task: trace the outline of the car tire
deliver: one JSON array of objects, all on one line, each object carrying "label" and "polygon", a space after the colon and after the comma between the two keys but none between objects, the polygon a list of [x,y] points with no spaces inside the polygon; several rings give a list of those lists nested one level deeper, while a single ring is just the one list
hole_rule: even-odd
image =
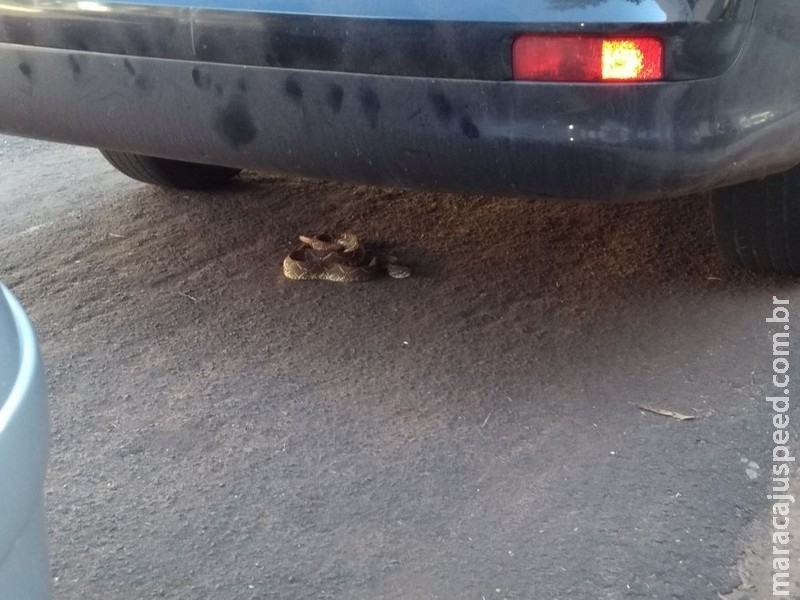
[{"label": "car tire", "polygon": [[120,172],[136,180],[153,185],[182,189],[201,190],[220,186],[226,184],[240,173],[240,169],[186,162],[108,150],[99,150],[105,159]]},{"label": "car tire", "polygon": [[741,266],[756,272],[800,276],[800,166],[791,170],[762,180],[748,182],[716,190],[712,194],[712,216],[715,239],[723,259],[730,264]]}]

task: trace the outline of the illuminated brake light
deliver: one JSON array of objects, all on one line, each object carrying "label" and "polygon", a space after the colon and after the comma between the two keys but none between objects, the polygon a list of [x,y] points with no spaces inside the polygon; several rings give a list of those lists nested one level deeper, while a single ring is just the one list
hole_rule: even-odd
[{"label": "illuminated brake light", "polygon": [[589,82],[621,82],[652,81],[664,79],[664,47],[661,39],[652,37],[632,36],[603,37],[575,35],[543,35],[527,34],[519,37],[514,41],[512,49],[512,66],[514,79],[532,81]]},{"label": "illuminated brake light", "polygon": [[657,80],[663,77],[662,59],[663,51],[663,46],[660,40],[651,38],[642,38],[638,39],[604,39],[602,43],[602,79],[607,80]]}]

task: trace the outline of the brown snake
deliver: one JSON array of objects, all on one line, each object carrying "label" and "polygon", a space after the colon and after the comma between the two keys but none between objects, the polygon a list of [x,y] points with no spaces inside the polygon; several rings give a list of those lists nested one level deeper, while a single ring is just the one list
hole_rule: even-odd
[{"label": "brown snake", "polygon": [[412,271],[406,266],[397,264],[395,257],[382,255],[369,257],[355,234],[345,233],[337,236],[324,234],[315,236],[298,236],[302,246],[292,252],[283,261],[283,271],[286,278],[294,280],[323,280],[342,283],[348,283],[368,281],[383,271],[393,278],[399,279],[409,277]]}]

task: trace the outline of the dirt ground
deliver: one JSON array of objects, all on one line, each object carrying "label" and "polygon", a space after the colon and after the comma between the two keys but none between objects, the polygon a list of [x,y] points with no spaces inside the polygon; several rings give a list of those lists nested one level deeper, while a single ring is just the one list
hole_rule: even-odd
[{"label": "dirt ground", "polygon": [[[46,492],[55,598],[391,599],[562,600],[618,599],[755,600],[770,598],[769,477],[771,466],[771,342],[766,322],[775,294],[800,307],[798,282],[750,275],[722,265],[713,246],[706,201],[697,197],[638,205],[610,206],[405,192],[250,173],[225,192],[191,193],[162,191],[131,181],[113,171],[95,151],[0,137],[0,279],[18,295],[38,328],[51,386],[53,442]],[[413,278],[348,285],[285,281],[279,267],[299,233],[351,230],[414,266]],[[685,422],[643,411],[643,405],[696,416]],[[792,563],[800,580],[799,548]]]}]

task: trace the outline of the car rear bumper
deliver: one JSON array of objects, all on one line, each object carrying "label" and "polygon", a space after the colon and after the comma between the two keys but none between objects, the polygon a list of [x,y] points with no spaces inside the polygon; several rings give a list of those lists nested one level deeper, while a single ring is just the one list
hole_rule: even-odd
[{"label": "car rear bumper", "polygon": [[[690,61],[683,46],[683,62],[673,62],[670,81],[636,85],[527,83],[499,80],[498,64],[485,65],[464,78],[443,77],[444,72],[462,73],[465,64],[391,60],[375,74],[366,66],[381,63],[354,55],[340,55],[337,64],[318,64],[325,51],[260,53],[246,65],[240,49],[255,42],[231,44],[240,54],[223,52],[225,44],[197,49],[203,35],[188,33],[203,61],[182,54],[188,45],[175,21],[172,41],[159,48],[142,42],[136,56],[130,52],[130,34],[126,46],[112,53],[114,41],[78,38],[47,42],[53,48],[0,42],[0,132],[222,166],[274,169],[324,178],[413,187],[500,194],[528,194],[605,201],[641,200],[689,193],[759,177],[800,163],[800,89],[784,82],[800,80],[800,67],[794,59],[800,43],[786,19],[796,19],[794,0],[772,0],[756,5],[752,26],[733,22],[718,46],[728,51],[703,55],[714,59]],[[244,31],[242,14],[194,12],[189,25],[214,21],[218,31]],[[689,37],[693,28],[712,24],[655,24],[664,31],[683,31]],[[86,39],[106,44],[107,48],[86,47]],[[225,29],[223,21],[238,23],[233,30]],[[599,29],[620,28],[619,25],[596,25]],[[449,39],[434,32],[430,40]]]}]

